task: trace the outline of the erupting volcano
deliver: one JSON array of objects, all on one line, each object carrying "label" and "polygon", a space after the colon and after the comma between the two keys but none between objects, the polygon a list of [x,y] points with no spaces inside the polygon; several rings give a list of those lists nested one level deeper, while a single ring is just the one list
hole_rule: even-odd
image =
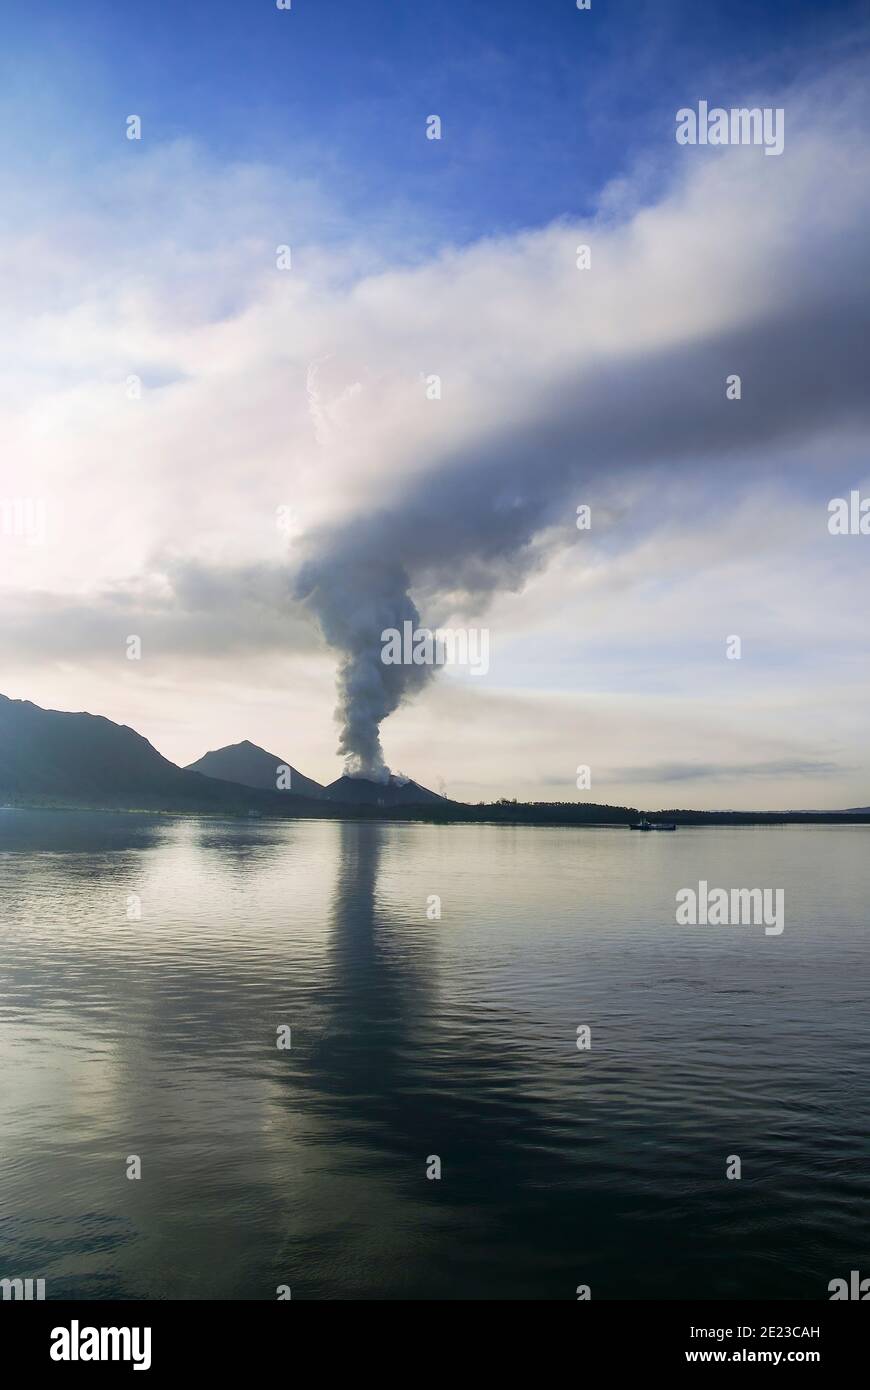
[{"label": "erupting volcano", "polygon": [[323,793],[323,799],[339,802],[349,805],[404,806],[438,803],[448,804],[447,799],[409,779],[391,774],[384,780],[374,780],[361,776],[352,776],[345,774],[327,787]]}]

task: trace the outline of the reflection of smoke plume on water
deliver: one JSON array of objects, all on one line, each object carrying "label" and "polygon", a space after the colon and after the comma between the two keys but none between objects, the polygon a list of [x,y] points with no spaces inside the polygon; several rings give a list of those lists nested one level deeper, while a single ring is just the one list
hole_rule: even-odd
[{"label": "reflection of smoke plume on water", "polygon": [[341,726],[339,753],[345,758],[346,773],[385,781],[390,774],[384,762],[379,732],[380,722],[431,678],[432,667],[383,663],[381,632],[409,620],[417,627],[420,616],[408,593],[408,578],[402,565],[382,555],[372,559],[334,546],[324,548],[322,559],[310,559],[299,572],[296,591],[314,609],[327,642],[343,654],[337,677],[338,704],[335,715]]}]

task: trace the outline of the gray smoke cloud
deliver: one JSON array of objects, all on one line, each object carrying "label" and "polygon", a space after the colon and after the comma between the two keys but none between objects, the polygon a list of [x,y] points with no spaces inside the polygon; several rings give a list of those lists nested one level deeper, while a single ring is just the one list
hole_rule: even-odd
[{"label": "gray smoke cloud", "polygon": [[337,717],[341,727],[339,750],[348,773],[382,780],[388,775],[378,731],[382,721],[426,682],[432,671],[425,666],[386,665],[381,659],[381,632],[388,627],[402,629],[403,621],[419,624],[419,613],[409,594],[410,580],[404,564],[387,553],[371,554],[368,537],[352,530],[330,540],[324,538],[319,557],[305,564],[297,577],[297,595],[313,607],[328,644],[343,654],[337,677],[338,698]]},{"label": "gray smoke cloud", "polygon": [[[341,725],[340,749],[350,773],[378,776],[385,773],[379,730],[383,720],[431,679],[432,667],[382,664],[382,630],[421,620],[412,591],[430,612],[447,603],[453,611],[480,613],[494,592],[517,589],[571,531],[576,502],[622,493],[633,469],[707,471],[711,487],[731,495],[755,477],[758,451],[805,441],[824,431],[870,426],[863,344],[870,329],[870,304],[866,290],[870,258],[864,255],[862,289],[841,297],[798,303],[768,322],[755,321],[727,334],[619,362],[559,383],[536,406],[525,426],[484,439],[458,456],[437,461],[378,513],[306,537],[307,557],[296,580],[296,593],[316,615],[328,644],[340,653],[338,718]],[[725,401],[724,381],[738,363],[747,389],[740,403]]]},{"label": "gray smoke cloud", "polygon": [[[436,627],[443,613],[479,616],[494,592],[519,589],[536,566],[546,564],[553,547],[574,536],[575,505],[595,500],[623,510],[634,475],[664,470],[670,483],[684,471],[730,507],[740,488],[756,484],[760,459],[773,475],[789,465],[789,449],[828,434],[865,431],[870,421],[865,362],[870,315],[870,246],[864,230],[869,195],[860,178],[825,184],[831,150],[842,158],[842,131],[829,145],[812,135],[804,163],[791,147],[801,193],[786,204],[793,209],[786,236],[767,245],[767,268],[754,266],[765,295],[744,286],[740,246],[759,214],[757,184],[747,196],[732,247],[725,243],[719,285],[734,295],[729,327],[706,324],[703,313],[678,337],[630,352],[630,323],[621,350],[590,357],[569,336],[565,370],[542,385],[540,376],[510,381],[511,426],[474,435],[448,455],[423,461],[381,509],[306,536],[295,592],[316,616],[327,641],[340,655],[338,718],[342,728],[340,748],[350,771],[380,774],[384,768],[379,729],[383,720],[424,686],[433,668],[381,663],[382,631],[409,621]],[[774,205],[790,191],[786,162],[766,193]],[[736,372],[743,382],[740,401],[726,399],[725,380]],[[867,163],[853,125],[848,148],[862,171]],[[689,245],[685,246],[687,294],[697,294]],[[679,218],[668,224],[667,237],[679,236]],[[504,344],[499,344],[502,361],[511,361]],[[651,341],[639,330],[635,341]],[[789,476],[797,488],[807,481]]]}]

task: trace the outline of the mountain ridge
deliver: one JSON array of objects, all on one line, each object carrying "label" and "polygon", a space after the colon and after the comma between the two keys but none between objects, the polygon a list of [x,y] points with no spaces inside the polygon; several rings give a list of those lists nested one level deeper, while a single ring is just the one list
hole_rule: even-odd
[{"label": "mountain ridge", "polygon": [[[446,799],[410,780],[392,775],[385,783],[344,775],[324,789],[322,798],[304,797],[291,791],[261,790],[179,767],[162,756],[138,731],[92,713],[50,710],[0,694],[0,805],[77,809],[142,810],[174,813],[241,814],[287,817],[418,819],[435,822],[559,825],[627,825],[639,819],[638,809],[585,802],[519,802],[505,798],[473,805]],[[686,809],[644,811],[649,820],[665,819],[683,825],[870,824],[870,807],[829,811],[698,811]]]},{"label": "mountain ridge", "polygon": [[44,709],[32,702],[0,696],[0,797],[14,801],[152,809],[250,810],[264,812],[311,814],[312,801],[289,793],[263,792],[181,769],[160,754],[147,739],[129,726],[117,724],[101,715]]},{"label": "mountain ridge", "polygon": [[[185,766],[185,770],[260,790],[292,794],[319,800],[325,791],[323,785],[299,772],[287,759],[278,757],[246,739],[238,743],[211,750],[194,762]],[[289,770],[289,787],[279,785],[279,768]]]}]

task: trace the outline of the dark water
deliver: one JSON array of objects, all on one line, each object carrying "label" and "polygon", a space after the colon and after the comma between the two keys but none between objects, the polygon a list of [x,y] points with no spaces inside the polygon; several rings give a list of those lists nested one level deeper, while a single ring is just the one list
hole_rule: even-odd
[{"label": "dark water", "polygon": [[[577,1284],[590,1284],[593,1298],[828,1298],[827,1283],[856,1269],[870,1277],[870,1032],[867,1015],[870,842],[865,828],[709,829],[648,836],[617,830],[316,823],[273,824],[0,811],[0,1276],[46,1277],[48,1297],[274,1299],[281,1284],[296,1298],[574,1298]],[[717,886],[784,886],[787,924],[781,937],[752,926],[677,927],[674,894],[702,878]],[[577,1026],[592,1026],[592,1050],[577,1051]],[[742,1179],[725,1180],[727,1156],[741,1157]],[[291,1051],[275,1047],[279,1024],[292,1027]],[[141,1180],[125,1177],[129,1154],[142,1157]],[[427,919],[427,899],[441,895],[442,919]],[[427,1158],[441,1158],[441,1180],[426,1179]],[[142,920],[127,919],[129,895],[141,898]]]}]

